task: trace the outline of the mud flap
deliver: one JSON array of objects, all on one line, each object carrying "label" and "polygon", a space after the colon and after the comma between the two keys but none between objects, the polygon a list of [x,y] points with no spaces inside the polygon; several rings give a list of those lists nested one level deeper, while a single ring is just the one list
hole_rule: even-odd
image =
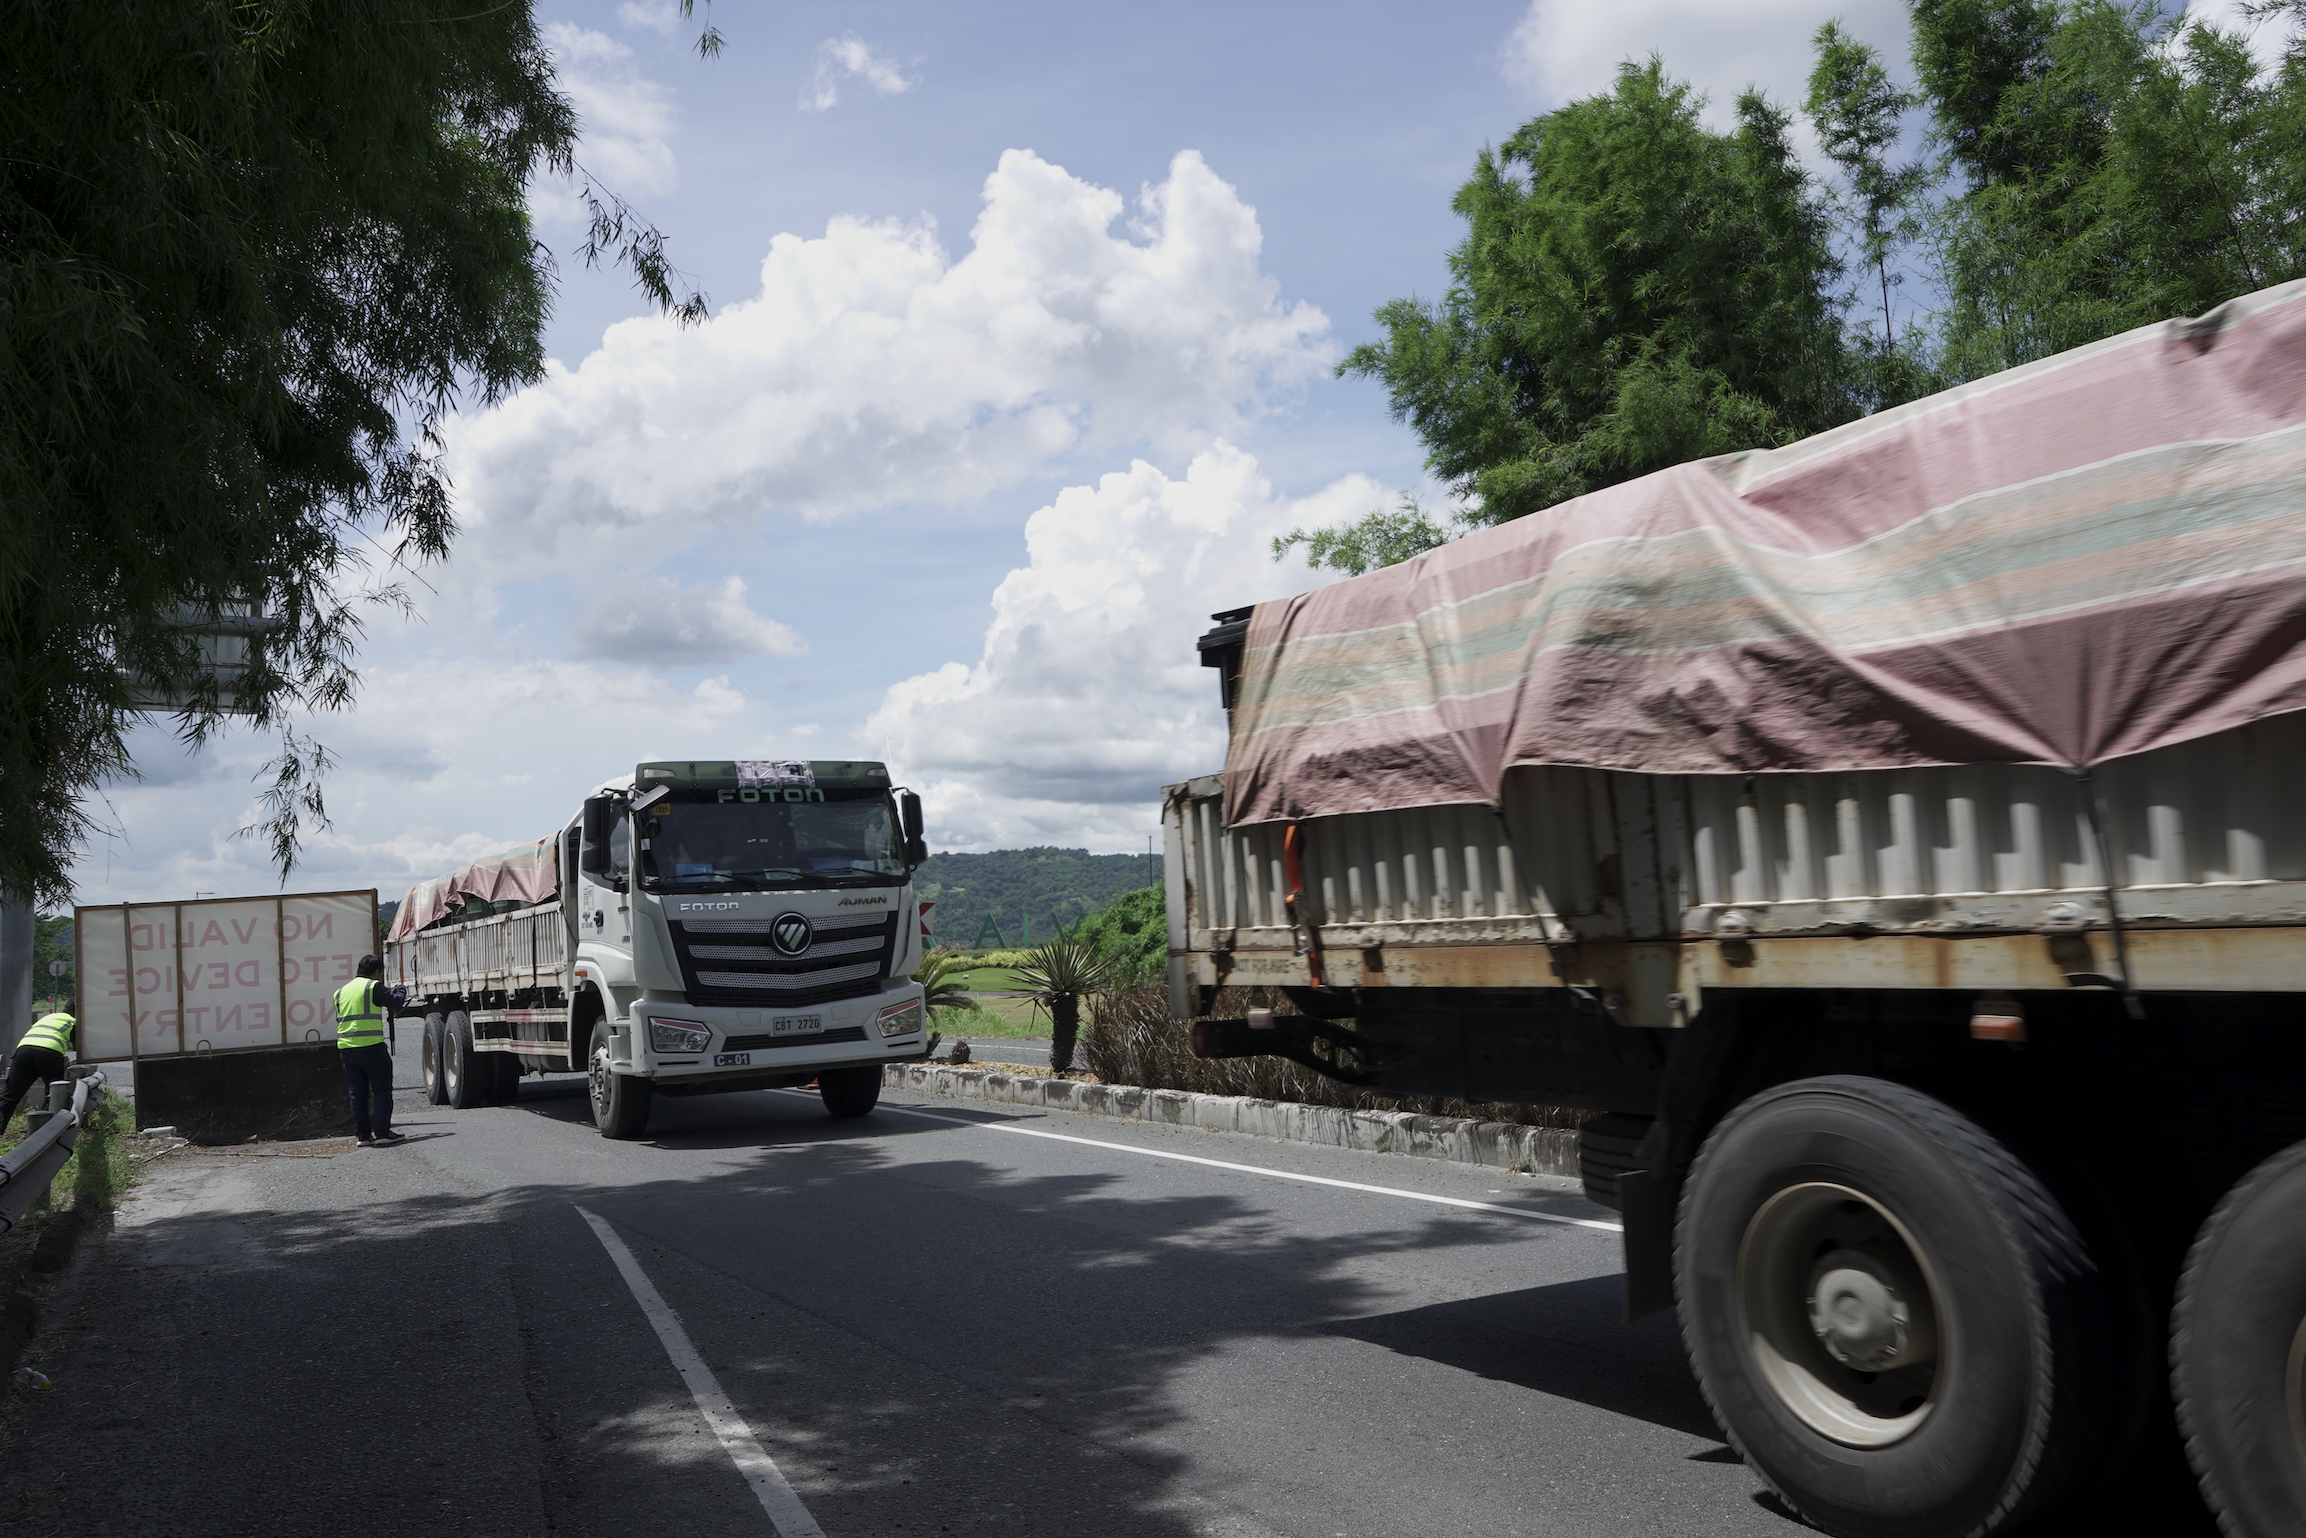
[{"label": "mud flap", "polygon": [[1622,1172],[1618,1179],[1625,1265],[1625,1322],[1629,1324],[1675,1305],[1672,1269],[1674,1192],[1645,1169]]}]

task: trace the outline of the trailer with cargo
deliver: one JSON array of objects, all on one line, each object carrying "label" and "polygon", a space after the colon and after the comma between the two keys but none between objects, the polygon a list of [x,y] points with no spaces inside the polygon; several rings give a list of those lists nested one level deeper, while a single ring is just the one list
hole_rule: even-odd
[{"label": "trailer with cargo", "polygon": [[[2182,1438],[2204,1493],[2235,1538],[2306,1533],[2306,292],[2295,284],[1984,380],[1789,447],[1664,470],[1301,597],[1221,613],[1201,643],[1231,721],[1226,768],[1164,792],[1172,1002],[1204,1057],[1279,1055],[1381,1092],[1580,1107],[1584,1190],[1623,1216],[1628,1318],[1676,1307],[1693,1369],[1729,1441],[1811,1523],[1842,1535],[2006,1532]],[[1246,989],[1251,1008],[1213,1019],[1220,992]]]},{"label": "trailer with cargo", "polygon": [[927,859],[918,797],[891,785],[884,765],[859,761],[649,762],[593,791],[559,833],[476,860],[411,889],[396,912],[382,960],[398,1013],[423,1017],[423,1077],[432,1103],[471,1107],[510,1102],[527,1073],[583,1072],[596,1125],[610,1138],[642,1136],[654,1097],[817,1085],[830,1114],[863,1115],[877,1102],[883,1065],[925,1053],[922,987],[911,978],[924,948],[912,873]]}]

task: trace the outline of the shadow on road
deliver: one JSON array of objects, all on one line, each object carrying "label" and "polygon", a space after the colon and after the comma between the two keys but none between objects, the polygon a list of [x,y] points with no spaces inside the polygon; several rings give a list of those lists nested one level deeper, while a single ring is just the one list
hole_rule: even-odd
[{"label": "shadow on road", "polygon": [[1657,1314],[1629,1328],[1622,1322],[1623,1278],[1614,1274],[1330,1324],[1326,1330],[1475,1374],[1638,1419],[1695,1437],[1714,1438],[1720,1434],[1688,1367],[1673,1314]]}]

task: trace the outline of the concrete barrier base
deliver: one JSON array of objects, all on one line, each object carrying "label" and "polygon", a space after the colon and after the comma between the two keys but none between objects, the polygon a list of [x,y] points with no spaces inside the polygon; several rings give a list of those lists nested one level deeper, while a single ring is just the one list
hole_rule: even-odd
[{"label": "concrete barrier base", "polygon": [[1577,1176],[1579,1135],[1574,1131],[1397,1112],[1357,1111],[1298,1103],[1058,1080],[920,1063],[890,1064],[884,1070],[884,1088],[996,1103],[1037,1106],[1364,1151],[1443,1160],[1523,1173]]},{"label": "concrete barrier base", "polygon": [[144,1058],[136,1063],[134,1101],[138,1127],[173,1126],[193,1144],[213,1145],[263,1139],[301,1139],[345,1134],[352,1125],[345,1075],[333,1042],[241,1051]]}]

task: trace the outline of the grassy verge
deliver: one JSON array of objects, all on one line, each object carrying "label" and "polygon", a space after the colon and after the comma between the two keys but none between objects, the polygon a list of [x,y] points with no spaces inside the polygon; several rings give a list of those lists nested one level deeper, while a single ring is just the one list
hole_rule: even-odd
[{"label": "grassy verge", "polygon": [[1051,1031],[1047,1015],[1037,1010],[1030,1000],[1012,999],[978,1001],[969,1009],[941,1008],[935,1011],[932,1027],[948,1038],[995,1038],[1046,1039]]},{"label": "grassy verge", "polygon": [[1015,991],[1021,986],[1016,982],[1015,969],[1008,967],[980,966],[955,975],[954,979],[962,989],[973,992],[992,992]]},{"label": "grassy verge", "polygon": [[[103,1099],[78,1131],[73,1152],[52,1182],[45,1197],[33,1211],[42,1216],[69,1206],[84,1205],[92,1216],[109,1210],[137,1177],[137,1165],[125,1141],[134,1129],[132,1104],[116,1094]],[[27,1132],[15,1129],[0,1139],[0,1154],[20,1146]]]}]

